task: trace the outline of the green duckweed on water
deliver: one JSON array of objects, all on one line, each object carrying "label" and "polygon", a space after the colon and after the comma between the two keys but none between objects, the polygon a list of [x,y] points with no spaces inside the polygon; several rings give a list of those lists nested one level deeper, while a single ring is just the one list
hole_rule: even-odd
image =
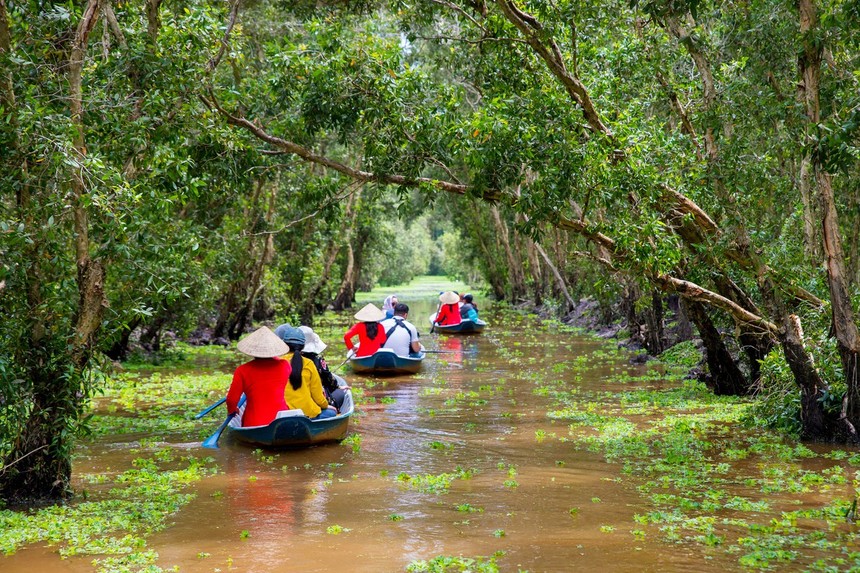
[{"label": "green duckweed on water", "polygon": [[83,482],[98,485],[91,494],[83,495],[72,503],[28,511],[0,510],[0,550],[8,556],[29,543],[43,543],[58,547],[60,556],[87,555],[99,556],[94,560],[97,570],[106,573],[146,570],[163,571],[155,565],[159,554],[147,548],[146,537],[170,525],[172,516],[195,497],[195,493],[187,491],[192,484],[214,470],[211,458],[201,459],[191,456],[176,459],[164,453],[159,458],[136,458],[133,463],[135,467],[112,477],[101,474],[82,475]]},{"label": "green duckweed on water", "polygon": [[[602,453],[608,463],[617,464],[627,486],[635,487],[653,508],[647,513],[634,515],[628,533],[604,525],[599,530],[610,534],[657,535],[668,543],[697,545],[737,556],[740,566],[764,571],[789,562],[816,571],[859,570],[860,553],[852,549],[857,541],[856,527],[845,518],[858,493],[860,481],[860,454],[836,450],[820,454],[807,447],[759,429],[751,400],[716,396],[701,384],[654,370],[638,375],[626,373],[608,377],[605,381],[609,387],[621,383],[617,391],[586,391],[557,384],[545,385],[540,375],[528,376],[537,393],[553,401],[548,418],[569,424],[567,435],[558,439],[572,442],[575,447]],[[604,365],[608,353],[598,352],[593,362],[589,354],[574,360],[577,371]],[[811,506],[798,500],[796,494],[819,494],[829,501]],[[657,390],[648,389],[649,383],[671,381],[675,385]],[[679,349],[683,366],[692,365],[686,349]]]},{"label": "green duckweed on water", "polygon": [[[813,571],[860,570],[853,513],[860,485],[860,453],[837,448],[809,446],[762,429],[752,400],[716,396],[699,382],[683,379],[682,373],[694,363],[689,346],[663,357],[668,363],[632,366],[625,351],[593,340],[578,354],[565,354],[564,326],[506,312],[523,332],[513,342],[489,333],[507,370],[476,390],[450,383],[442,362],[417,394],[435,406],[416,404],[415,413],[422,416],[449,415],[503,403],[496,420],[503,435],[510,434],[521,415],[512,388],[525,387],[545,409],[546,419],[528,434],[534,448],[558,446],[597,453],[614,469],[617,485],[635,492],[647,506],[644,511],[631,512],[628,527],[596,521],[593,529],[606,536],[624,536],[686,546],[706,556],[720,553],[747,570],[767,571],[783,566]],[[129,467],[78,474],[80,494],[66,505],[21,512],[0,510],[0,550],[8,555],[31,543],[54,546],[61,557],[92,554],[97,572],[162,571],[157,552],[147,545],[149,536],[170,526],[174,517],[195,495],[195,482],[218,470],[212,459],[190,456],[175,444],[201,441],[224,414],[223,406],[201,421],[193,416],[223,396],[235,365],[244,360],[232,350],[221,348],[198,349],[180,345],[155,364],[128,364],[115,374],[94,405],[93,440],[120,440],[132,445]],[[381,470],[378,476],[418,495],[445,496],[457,480],[471,480],[479,471],[449,462],[463,447],[457,438],[423,440],[424,449],[446,465],[431,473]],[[376,403],[395,408],[401,398],[369,395],[367,391],[393,392],[390,381],[369,379],[352,388],[358,407],[350,435],[341,443],[357,459],[362,458],[361,406]],[[408,564],[407,572],[498,572],[501,552],[488,557],[441,556]],[[280,454],[257,449],[249,452],[259,467],[281,472],[310,472],[320,479],[311,495],[347,482],[334,473],[338,466],[292,465]],[[481,479],[507,496],[522,495],[518,467],[503,459]],[[450,507],[462,526],[490,515],[481,507],[454,499]],[[588,510],[564,505],[565,519],[581,523]],[[476,371],[495,371],[499,364],[469,357]],[[350,534],[351,528],[334,522],[323,529],[329,535]],[[392,527],[410,517],[389,510],[383,519]],[[76,459],[87,460],[94,441],[82,441]],[[500,541],[512,539],[503,528],[484,532]],[[477,421],[462,422],[463,436],[478,430]],[[567,464],[554,454],[549,463],[561,469]],[[605,504],[598,496],[591,497],[594,508]],[[556,352],[562,359],[542,360]],[[198,358],[206,368],[192,368]]]}]

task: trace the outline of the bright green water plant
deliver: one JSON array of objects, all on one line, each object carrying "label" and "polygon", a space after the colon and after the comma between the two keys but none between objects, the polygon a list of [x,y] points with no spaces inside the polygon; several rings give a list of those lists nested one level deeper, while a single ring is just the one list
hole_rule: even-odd
[{"label": "bright green water plant", "polygon": [[406,569],[407,573],[453,573],[458,572],[481,573],[499,573],[499,568],[496,560],[503,554],[498,552],[489,558],[483,557],[470,558],[464,557],[438,556],[428,561],[415,561],[408,565]]},{"label": "bright green water plant", "polygon": [[[159,554],[147,548],[146,538],[169,525],[171,516],[194,498],[195,494],[186,491],[189,486],[214,470],[209,459],[185,457],[171,469],[164,469],[152,458],[135,459],[134,467],[109,480],[111,487],[97,490],[67,505],[50,507],[27,512],[0,510],[0,552],[10,555],[27,544],[42,542],[58,548],[59,554],[64,557],[75,555],[96,555],[97,571],[162,571],[156,564]],[[102,476],[98,476],[89,483],[104,483]]]},{"label": "bright green water plant", "polygon": [[[748,400],[715,396],[698,382],[651,374],[641,375],[620,374],[626,390],[601,392],[559,389],[544,394],[555,403],[547,415],[552,419],[569,423],[569,437],[577,447],[603,454],[608,462],[619,463],[622,474],[633,481],[653,510],[633,517],[640,526],[631,530],[634,537],[646,536],[649,527],[657,529],[665,541],[719,549],[736,555],[741,566],[761,570],[788,563],[822,570],[860,567],[860,556],[849,549],[858,539],[853,529],[841,527],[857,493],[860,471],[845,462],[856,457],[836,451],[822,456],[807,447],[755,429],[737,431],[750,417],[752,405]],[[797,501],[797,494],[826,495],[824,506],[813,506]],[[613,532],[615,527],[602,526],[600,531]],[[805,466],[807,460],[815,462],[815,469]],[[661,389],[652,388],[653,383],[664,385]]]},{"label": "bright green water plant", "polygon": [[395,477],[397,481],[406,485],[411,488],[423,493],[443,494],[448,492],[452,482],[456,479],[469,480],[478,471],[474,469],[464,469],[458,466],[453,473],[432,474],[418,475],[412,476],[404,472],[402,472]]}]

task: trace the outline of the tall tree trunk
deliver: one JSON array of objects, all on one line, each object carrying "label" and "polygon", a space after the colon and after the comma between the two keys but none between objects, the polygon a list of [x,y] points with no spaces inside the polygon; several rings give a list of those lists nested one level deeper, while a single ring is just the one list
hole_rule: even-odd
[{"label": "tall tree trunk", "polygon": [[822,259],[819,237],[817,230],[814,193],[814,179],[811,172],[811,167],[812,161],[809,155],[806,151],[801,161],[801,165],[798,180],[798,184],[802,201],[803,212],[804,236],[804,246],[807,256],[812,260],[818,260]]},{"label": "tall tree trunk", "polygon": [[[268,230],[273,212],[272,197],[265,211],[261,212],[260,205],[263,190],[266,184],[265,180],[259,179],[243,212],[243,220],[247,221],[246,228],[250,230],[247,242],[247,256],[243,258],[239,267],[233,271],[235,278],[221,298],[219,305],[219,313],[213,332],[213,338],[227,337],[232,340],[238,339],[244,331],[250,320],[255,298],[258,294],[265,266],[270,262],[272,249],[272,236],[264,232],[261,236],[258,232],[263,226],[263,231]],[[264,221],[265,225],[260,225],[260,221]]]},{"label": "tall tree trunk", "polygon": [[[76,163],[71,172],[71,188],[74,238],[77,272],[78,301],[68,342],[58,350],[56,340],[52,340],[43,327],[44,321],[37,306],[29,308],[35,322],[42,323],[32,331],[31,345],[21,358],[33,388],[28,412],[21,412],[27,418],[0,470],[0,495],[6,499],[32,499],[55,500],[68,495],[71,472],[71,451],[75,428],[83,414],[85,395],[80,392],[93,350],[106,304],[104,293],[104,269],[101,261],[91,258],[88,214],[86,204],[87,189],[83,174],[86,152],[83,116],[83,87],[82,76],[89,37],[97,22],[100,9],[99,0],[88,0],[74,36],[67,70],[74,159]],[[29,293],[38,293],[40,282],[38,266],[28,268]],[[2,11],[5,18],[5,4]]]},{"label": "tall tree trunk", "polygon": [[685,310],[684,305],[681,304],[681,298],[676,295],[670,295],[668,298],[667,306],[670,311],[675,313],[677,326],[675,344],[691,340],[693,337],[693,326]]},{"label": "tall tree trunk", "polygon": [[631,281],[626,281],[623,285],[621,297],[620,308],[622,316],[626,319],[626,324],[630,335],[630,339],[637,344],[643,345],[642,330],[639,318],[636,312],[636,303],[641,295],[641,291],[636,283]]},{"label": "tall tree trunk", "polygon": [[[344,243],[349,243],[350,237],[348,231],[343,236],[333,238],[329,244],[324,259],[323,271],[315,286],[309,290],[299,309],[300,319],[303,324],[312,326],[316,309],[319,304],[319,297],[328,284],[333,269]],[[353,193],[348,196],[345,211],[346,219],[350,221],[354,220],[353,215],[357,193]]]},{"label": "tall tree trunk", "polygon": [[[857,428],[860,423],[860,385],[858,381],[858,359],[860,355],[860,339],[848,286],[847,276],[835,198],[830,174],[825,171],[819,160],[814,160],[813,165],[818,195],[821,204],[823,244],[831,303],[833,327],[842,364],[847,389],[843,403],[842,420],[851,427],[849,431],[853,441],[857,440]],[[800,29],[804,44],[799,64],[806,114],[810,126],[816,126],[820,121],[820,84],[822,45],[819,32],[817,8],[815,0],[798,0]]]},{"label": "tall tree trunk", "polygon": [[857,184],[857,178],[855,175],[855,180],[854,187],[849,197],[849,220],[847,224],[849,230],[849,247],[848,258],[849,262],[848,275],[848,283],[852,290],[856,290],[860,285],[860,185]]}]

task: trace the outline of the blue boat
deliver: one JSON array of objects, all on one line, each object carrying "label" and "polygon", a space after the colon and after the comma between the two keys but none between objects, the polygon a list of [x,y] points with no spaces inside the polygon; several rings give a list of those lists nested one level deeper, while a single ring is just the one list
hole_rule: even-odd
[{"label": "blue boat", "polygon": [[[480,319],[473,321],[469,319],[463,319],[458,325],[437,325],[432,329],[436,332],[447,334],[476,334],[482,332],[487,325],[487,323]],[[432,314],[429,319],[432,326],[436,315]]]},{"label": "blue boat", "polygon": [[386,348],[382,348],[372,355],[363,357],[350,357],[350,364],[353,371],[357,373],[371,373],[385,375],[410,374],[417,372],[420,368],[426,353],[422,351],[421,353],[407,356],[401,356],[396,354],[393,349]]},{"label": "blue boat", "polygon": [[229,426],[231,434],[241,441],[250,444],[274,448],[296,448],[341,441],[346,437],[349,424],[349,419],[355,409],[351,391],[346,390],[341,413],[335,417],[318,420],[311,419],[304,415],[301,410],[296,409],[280,412],[279,417],[269,424],[265,426],[239,427]]}]

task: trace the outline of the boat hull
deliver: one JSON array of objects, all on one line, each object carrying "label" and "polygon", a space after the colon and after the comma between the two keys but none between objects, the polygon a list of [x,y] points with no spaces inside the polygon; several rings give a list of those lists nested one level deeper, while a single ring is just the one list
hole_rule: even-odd
[{"label": "boat hull", "polygon": [[[476,322],[469,319],[463,319],[458,325],[437,325],[432,329],[436,332],[446,334],[477,334],[482,332],[487,325],[485,321],[478,319]],[[430,317],[431,326],[435,318],[435,314]]]},{"label": "boat hull", "polygon": [[397,355],[392,349],[381,349],[372,355],[364,357],[354,357],[350,358],[350,364],[353,371],[357,373],[370,373],[384,375],[411,374],[419,371],[426,353],[422,352],[418,355],[405,357]]},{"label": "boat hull", "polygon": [[274,448],[298,448],[327,443],[338,442],[344,439],[348,433],[349,419],[353,412],[354,408],[351,392],[347,390],[341,414],[335,417],[318,420],[314,420],[302,415],[296,415],[299,411],[292,410],[287,412],[294,412],[275,420],[267,426],[243,427],[229,427],[231,435],[240,441],[250,444]]}]

